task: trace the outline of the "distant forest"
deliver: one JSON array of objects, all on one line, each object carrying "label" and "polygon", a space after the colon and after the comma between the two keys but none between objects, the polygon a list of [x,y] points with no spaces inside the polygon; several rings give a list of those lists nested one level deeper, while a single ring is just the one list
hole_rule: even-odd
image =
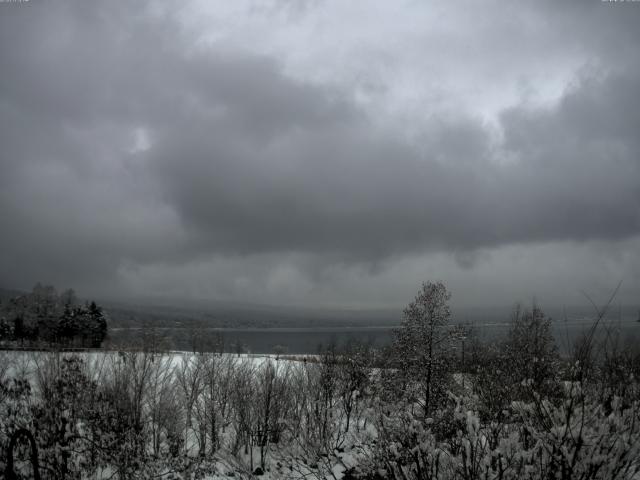
[{"label": "distant forest", "polygon": [[80,303],[73,289],[68,289],[60,293],[52,286],[38,283],[30,293],[0,299],[0,342],[22,345],[32,345],[51,344],[75,347],[83,347],[100,348],[107,335],[107,319],[101,307],[94,302]]}]

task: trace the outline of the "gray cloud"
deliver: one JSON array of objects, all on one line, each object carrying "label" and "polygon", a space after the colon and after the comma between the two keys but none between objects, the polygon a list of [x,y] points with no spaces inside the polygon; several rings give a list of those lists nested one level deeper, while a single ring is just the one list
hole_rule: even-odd
[{"label": "gray cloud", "polygon": [[[492,148],[488,132],[471,121],[439,121],[426,127],[425,144],[418,149],[372,127],[363,116],[336,114],[321,118],[315,101],[322,93],[298,99],[297,108],[307,118],[320,118],[311,124],[299,119],[287,125],[275,118],[282,128],[265,137],[246,134],[236,137],[237,123],[227,118],[185,119],[162,138],[167,142],[149,152],[151,168],[160,180],[169,202],[177,208],[184,223],[207,247],[232,253],[291,251],[335,253],[358,259],[375,259],[382,256],[435,249],[471,249],[519,242],[601,238],[618,239],[638,234],[640,225],[638,144],[631,125],[638,125],[634,112],[622,119],[610,117],[621,112],[620,104],[634,111],[640,84],[632,78],[608,78],[593,86],[580,86],[566,95],[558,106],[548,109],[513,108],[501,117],[505,144]],[[496,153],[515,159],[506,165],[495,162]],[[256,116],[249,114],[242,131],[253,131],[248,122]],[[243,111],[249,107],[235,105],[229,109]]]},{"label": "gray cloud", "polygon": [[[640,235],[640,67],[629,55],[638,41],[632,20],[639,10],[611,13],[595,7],[564,6],[541,30],[588,40],[585,49],[599,66],[577,69],[557,102],[543,104],[522,101],[500,112],[492,126],[471,111],[413,113],[410,135],[401,135],[387,112],[358,102],[348,84],[308,82],[288,73],[283,59],[227,43],[200,43],[197,32],[174,20],[171,8],[162,10],[151,4],[110,3],[90,6],[82,2],[33,2],[0,6],[0,144],[0,214],[5,228],[0,240],[0,282],[6,285],[34,283],[37,279],[117,290],[119,281],[141,271],[153,289],[149,271],[170,279],[202,278],[202,265],[223,264],[227,278],[242,278],[233,266],[276,284],[308,284],[312,291],[338,279],[326,273],[331,266],[367,277],[378,276],[408,258],[445,252],[466,272],[485,260],[484,252],[505,247],[563,242],[624,242]],[[552,13],[556,6],[522,9],[534,21]],[[574,18],[586,19],[571,34],[563,31]],[[592,40],[588,26],[604,17]],[[517,51],[497,52],[523,63]],[[314,14],[315,4],[292,18]],[[545,55],[528,44],[527,56]],[[616,38],[625,38],[626,44],[616,49]],[[252,264],[250,258],[270,258]],[[318,302],[332,299],[316,294]],[[392,85],[379,90],[385,96]]]}]

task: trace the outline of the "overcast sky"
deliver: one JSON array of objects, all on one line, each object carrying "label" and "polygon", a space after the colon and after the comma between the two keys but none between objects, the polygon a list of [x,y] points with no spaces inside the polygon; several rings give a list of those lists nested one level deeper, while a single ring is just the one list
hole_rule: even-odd
[{"label": "overcast sky", "polygon": [[457,306],[508,304],[536,296],[542,304],[583,304],[582,289],[602,302],[622,279],[619,303],[640,302],[640,2],[562,1],[275,1],[163,2],[33,0],[0,5],[0,287],[29,288],[38,281],[74,288],[85,296],[164,296],[312,306],[393,308],[411,301],[422,281],[444,280]]}]

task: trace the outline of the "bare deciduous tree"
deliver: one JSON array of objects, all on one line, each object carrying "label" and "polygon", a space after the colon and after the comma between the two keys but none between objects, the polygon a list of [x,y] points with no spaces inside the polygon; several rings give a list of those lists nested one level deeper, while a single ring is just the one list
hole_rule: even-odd
[{"label": "bare deciduous tree", "polygon": [[405,376],[405,385],[417,387],[413,400],[422,407],[424,421],[430,416],[438,405],[442,403],[446,397],[446,392],[451,380],[450,366],[454,349],[456,345],[456,331],[449,328],[451,313],[448,303],[451,296],[443,283],[424,283],[416,298],[405,308],[401,327],[395,331],[394,358],[400,376]]}]

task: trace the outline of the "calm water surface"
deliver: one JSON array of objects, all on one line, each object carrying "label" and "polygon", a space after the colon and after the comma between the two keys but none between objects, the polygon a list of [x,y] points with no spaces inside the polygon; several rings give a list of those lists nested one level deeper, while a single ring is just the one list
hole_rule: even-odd
[{"label": "calm water surface", "polygon": [[[279,352],[307,354],[317,353],[320,346],[335,345],[340,346],[352,341],[364,342],[376,347],[381,347],[390,343],[392,339],[393,326],[376,327],[286,328],[247,328],[243,329],[215,328],[195,331],[184,328],[172,328],[158,329],[157,333],[168,340],[172,348],[180,350],[190,349],[195,341],[209,350],[222,337],[226,351],[239,351],[254,353],[274,353]],[[558,346],[562,352],[566,352],[576,339],[589,330],[592,322],[586,321],[578,321],[553,323],[553,330]],[[630,342],[640,339],[640,323],[632,321],[608,322],[598,328],[598,336],[602,338],[607,332],[618,333],[621,342]],[[484,341],[495,341],[504,336],[509,326],[505,323],[474,325],[475,332]],[[141,337],[142,328],[117,328],[110,331],[111,341],[115,344],[125,344]]]}]

